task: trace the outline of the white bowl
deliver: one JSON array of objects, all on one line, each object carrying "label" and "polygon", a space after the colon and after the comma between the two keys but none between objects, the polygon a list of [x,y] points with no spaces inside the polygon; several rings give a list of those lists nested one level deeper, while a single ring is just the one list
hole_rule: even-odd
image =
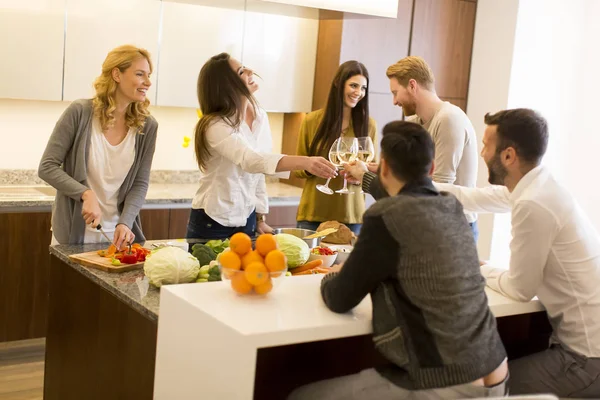
[{"label": "white bowl", "polygon": [[315,254],[311,252],[309,256],[308,261],[311,261],[319,259],[323,261],[322,267],[328,268],[332,266],[336,260],[336,259],[338,255],[337,253],[332,255],[323,255]]},{"label": "white bowl", "polygon": [[335,263],[339,264],[346,261],[346,260],[349,256],[350,252],[353,250],[353,246],[349,245],[325,245],[328,247],[332,250],[337,251],[337,257],[335,261]]}]

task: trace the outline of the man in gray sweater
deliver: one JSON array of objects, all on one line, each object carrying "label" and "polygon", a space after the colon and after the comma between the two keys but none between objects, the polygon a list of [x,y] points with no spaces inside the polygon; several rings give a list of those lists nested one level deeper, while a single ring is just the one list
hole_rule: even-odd
[{"label": "man in gray sweater", "polygon": [[320,382],[297,389],[289,399],[456,399],[504,396],[508,372],[505,350],[497,332],[495,319],[489,309],[475,244],[461,205],[453,195],[437,192],[429,177],[434,155],[434,145],[430,135],[419,124],[397,121],[385,126],[381,146],[380,180],[387,194],[365,213],[360,237],[347,261],[339,270],[329,274],[322,280],[321,291],[324,302],[334,312],[344,313],[357,306],[366,295],[371,294],[373,306],[373,340],[376,348],[389,362],[388,366],[363,371],[358,374]]},{"label": "man in gray sweater", "polygon": [[[436,92],[434,75],[427,63],[421,57],[413,56],[408,56],[388,67],[386,74],[390,81],[390,89],[393,96],[394,105],[401,106],[407,121],[420,124],[431,134],[435,147],[434,169],[432,175],[433,181],[439,183],[447,183],[469,187],[475,187],[477,178],[478,157],[477,140],[475,130],[471,122],[463,110],[456,106],[439,98]],[[472,229],[476,242],[478,237],[477,214],[473,213],[466,213],[466,217]]]}]

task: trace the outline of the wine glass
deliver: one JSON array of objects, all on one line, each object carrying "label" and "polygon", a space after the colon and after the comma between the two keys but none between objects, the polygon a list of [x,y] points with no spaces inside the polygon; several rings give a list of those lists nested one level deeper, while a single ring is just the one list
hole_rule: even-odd
[{"label": "wine glass", "polygon": [[[374,145],[372,139],[368,136],[362,137],[357,138],[358,143],[358,147],[357,160],[364,162],[368,164],[374,159],[375,155]],[[360,195],[365,193],[361,188]]]},{"label": "wine glass", "polygon": [[[338,140],[337,148],[338,152],[337,156],[341,165],[352,162],[357,159],[358,149],[358,143],[357,138],[353,137],[347,137],[342,136]],[[337,193],[344,194],[353,194],[354,192],[349,191],[347,187],[347,180],[344,175],[344,185],[342,189],[335,192]]]},{"label": "wine glass", "polygon": [[[341,166],[338,156],[338,143],[341,138],[337,138],[334,142],[330,148],[328,157],[331,163],[338,168]],[[318,190],[325,194],[331,195],[335,192],[328,186],[331,179],[332,178],[328,178],[325,185],[320,184],[315,186]]]}]

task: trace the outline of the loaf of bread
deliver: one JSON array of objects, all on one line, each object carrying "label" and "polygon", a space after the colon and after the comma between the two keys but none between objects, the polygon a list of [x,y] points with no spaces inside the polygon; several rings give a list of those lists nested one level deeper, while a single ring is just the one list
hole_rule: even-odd
[{"label": "loaf of bread", "polygon": [[326,229],[331,228],[337,229],[337,231],[328,235],[321,240],[324,242],[334,244],[346,244],[350,245],[355,237],[352,231],[345,225],[339,222],[335,221],[328,221],[320,224],[318,228],[317,227],[317,232],[322,231]]}]

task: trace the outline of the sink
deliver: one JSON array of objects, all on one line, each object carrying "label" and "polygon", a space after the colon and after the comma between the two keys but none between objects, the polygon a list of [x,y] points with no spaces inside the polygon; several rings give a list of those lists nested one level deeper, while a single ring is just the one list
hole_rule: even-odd
[{"label": "sink", "polygon": [[7,185],[5,186],[0,186],[0,199],[8,199],[12,200],[19,199],[36,199],[52,197],[56,196],[56,190],[52,187],[48,186],[18,185]]}]

